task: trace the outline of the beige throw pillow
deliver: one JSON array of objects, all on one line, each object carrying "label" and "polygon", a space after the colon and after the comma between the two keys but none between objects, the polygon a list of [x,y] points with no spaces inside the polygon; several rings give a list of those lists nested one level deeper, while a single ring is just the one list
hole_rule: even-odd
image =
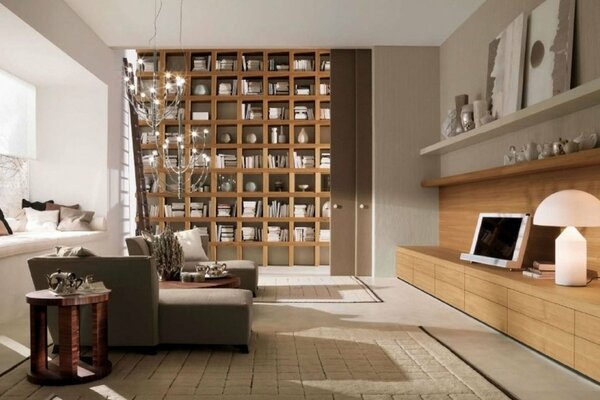
[{"label": "beige throw pillow", "polygon": [[92,230],[90,224],[94,215],[94,211],[82,211],[65,207],[61,207],[60,212],[61,218],[60,223],[57,228],[57,230],[62,231],[88,231]]},{"label": "beige throw pillow", "polygon": [[94,256],[95,254],[88,249],[80,246],[75,247],[61,246],[56,246],[55,248],[56,252],[56,256],[61,257],[74,256],[79,257]]},{"label": "beige throw pillow", "polygon": [[183,249],[185,261],[209,261],[204,249],[202,246],[201,233],[198,227],[190,230],[175,232],[177,238]]}]

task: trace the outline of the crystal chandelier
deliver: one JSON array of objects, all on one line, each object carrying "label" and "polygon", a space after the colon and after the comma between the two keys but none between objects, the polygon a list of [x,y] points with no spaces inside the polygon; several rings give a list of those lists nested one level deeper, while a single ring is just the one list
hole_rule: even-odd
[{"label": "crystal chandelier", "polygon": [[[138,117],[150,129],[151,142],[155,143],[156,148],[149,154],[145,156],[145,165],[151,167],[154,182],[157,182],[157,191],[168,191],[168,181],[176,181],[177,189],[177,197],[181,199],[185,190],[186,182],[190,182],[192,192],[199,189],[206,181],[210,164],[210,158],[206,153],[206,144],[210,133],[207,128],[200,132],[192,129],[188,136],[191,140],[186,151],[186,132],[184,122],[185,111],[182,106],[186,83],[186,77],[181,74],[159,71],[158,58],[158,52],[156,48],[157,23],[162,7],[162,0],[158,8],[155,0],[154,34],[150,40],[153,48],[153,53],[151,63],[142,57],[137,59],[135,65],[127,64],[124,79],[126,87],[126,97]],[[165,137],[160,147],[160,125],[166,120],[177,120],[177,131],[169,137]],[[179,42],[181,48],[183,0],[180,0],[179,31]],[[151,77],[145,70],[147,66],[151,66]],[[164,179],[160,179],[161,173],[165,175]]]}]

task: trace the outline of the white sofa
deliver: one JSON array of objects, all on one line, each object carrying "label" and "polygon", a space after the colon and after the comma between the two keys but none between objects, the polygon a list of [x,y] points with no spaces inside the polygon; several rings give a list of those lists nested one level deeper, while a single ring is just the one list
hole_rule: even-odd
[{"label": "white sofa", "polygon": [[108,232],[103,231],[64,232],[53,231],[51,232],[18,232],[12,235],[0,237],[0,324],[27,315],[28,309],[25,299],[25,294],[34,290],[27,264],[27,260],[33,257],[52,253],[55,246],[77,246],[81,245],[99,254],[104,254],[107,249]]}]

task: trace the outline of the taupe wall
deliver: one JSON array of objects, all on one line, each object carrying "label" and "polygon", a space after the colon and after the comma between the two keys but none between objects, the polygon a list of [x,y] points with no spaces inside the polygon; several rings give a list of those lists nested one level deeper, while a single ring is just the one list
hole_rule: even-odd
[{"label": "taupe wall", "polygon": [[[454,95],[465,93],[469,95],[470,101],[481,98],[485,95],[488,49],[489,42],[522,12],[528,13],[544,0],[487,0],[463,25],[462,24],[440,48],[440,103],[439,116],[441,121],[454,103]],[[441,157],[441,174],[448,175],[502,165],[503,157],[510,145],[521,146],[531,140],[538,142],[553,141],[559,137],[574,138],[580,132],[592,132],[600,127],[600,105],[574,114],[525,129],[479,144],[468,147]],[[600,77],[600,0],[577,0],[576,11],[575,38],[573,65],[573,87]]]},{"label": "taupe wall", "polygon": [[419,157],[419,149],[439,139],[439,128],[436,116],[439,109],[439,47],[375,47],[373,51],[373,238],[373,275],[378,276],[395,276],[395,245],[428,244],[438,244],[438,189],[424,189],[419,186],[423,178],[439,174],[439,159]]}]

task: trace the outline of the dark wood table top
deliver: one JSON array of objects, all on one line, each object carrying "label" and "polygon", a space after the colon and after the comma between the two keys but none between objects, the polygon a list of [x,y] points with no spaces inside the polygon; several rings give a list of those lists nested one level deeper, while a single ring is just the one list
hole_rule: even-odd
[{"label": "dark wood table top", "polygon": [[55,294],[47,289],[31,292],[26,294],[26,302],[33,305],[48,306],[74,306],[90,304],[108,301],[110,292],[110,290],[101,293],[97,293],[66,295],[64,296]]},{"label": "dark wood table top", "polygon": [[159,289],[187,289],[218,288],[239,288],[241,283],[240,278],[234,275],[229,275],[223,278],[207,279],[202,282],[192,282],[170,281],[163,281],[159,282]]}]

